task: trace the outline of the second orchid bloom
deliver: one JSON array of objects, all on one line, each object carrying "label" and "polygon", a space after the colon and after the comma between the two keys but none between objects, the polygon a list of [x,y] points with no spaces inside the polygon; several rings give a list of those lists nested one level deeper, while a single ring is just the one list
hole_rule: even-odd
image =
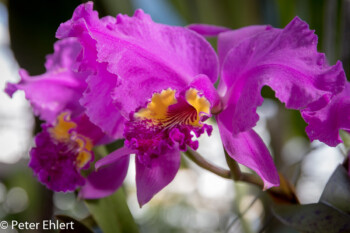
[{"label": "second orchid bloom", "polygon": [[[212,127],[204,122],[213,115],[216,116],[224,148],[233,159],[255,171],[263,179],[265,189],[279,185],[279,176],[267,147],[253,129],[259,118],[255,110],[264,102],[259,92],[264,85],[270,86],[275,92],[277,98],[289,108],[299,110],[309,125],[306,130],[311,140],[317,139],[333,147],[341,142],[338,133],[339,129],[350,131],[350,121],[348,117],[342,117],[340,112],[328,110],[340,106],[350,112],[348,84],[340,61],[335,66],[329,66],[324,55],[317,52],[317,38],[306,23],[296,18],[282,30],[266,26],[253,26],[235,30],[205,25],[192,25],[187,28],[157,24],[141,10],[137,10],[133,17],[122,15],[100,18],[90,2],[77,7],[71,20],[60,25],[56,34],[55,54],[49,56],[46,64],[47,72],[41,76],[29,77],[25,71],[21,71],[22,80],[17,84],[8,84],[6,91],[11,95],[18,90],[24,90],[36,114],[43,120],[47,122],[36,138],[36,147],[32,149],[30,165],[41,182],[54,191],[72,191],[81,186],[79,195],[83,198],[101,198],[111,194],[122,185],[129,165],[129,156],[135,153],[137,197],[141,206],[173,180],[180,166],[180,152],[191,148],[196,150],[199,145],[195,138],[212,132]],[[118,139],[124,139],[124,146],[95,163],[96,170],[85,178],[80,174],[80,170],[88,167],[93,158],[92,146],[108,143]],[[218,36],[218,55],[203,36]],[[220,81],[217,90],[214,85],[220,75]]]}]

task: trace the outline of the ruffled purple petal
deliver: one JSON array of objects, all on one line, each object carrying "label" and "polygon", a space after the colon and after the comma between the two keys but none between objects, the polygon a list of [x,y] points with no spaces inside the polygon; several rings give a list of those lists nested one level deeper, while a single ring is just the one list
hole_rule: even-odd
[{"label": "ruffled purple petal", "polygon": [[160,155],[157,157],[151,159],[146,165],[138,155],[135,160],[136,162],[136,182],[138,202],[141,207],[145,204],[157,193],[161,190],[173,180],[180,166],[180,153],[178,149],[173,149],[164,154]]},{"label": "ruffled purple petal", "polygon": [[92,3],[87,3],[89,4],[79,6],[75,11],[71,20],[65,23],[61,24],[56,34],[57,38],[75,37],[79,40],[83,51],[78,58],[80,70],[87,70],[92,73],[87,79],[88,87],[84,93],[80,102],[86,109],[86,113],[92,122],[97,125],[105,132],[113,138],[117,139],[122,137],[124,120],[120,114],[112,99],[112,94],[117,84],[117,76],[108,72],[106,63],[101,63],[97,62],[97,55],[96,42],[91,36],[89,32],[89,27],[109,30],[110,26],[115,24],[116,20],[115,18],[109,16],[99,19],[97,12],[92,12]]},{"label": "ruffled purple petal", "polygon": [[[256,108],[264,102],[260,94],[261,88],[265,85],[270,86],[275,92],[278,99],[285,104],[287,108],[301,110],[313,103],[318,103],[318,108],[324,107],[328,101],[322,101],[330,98],[343,90],[345,82],[345,76],[341,62],[337,62],[335,66],[329,66],[324,55],[317,52],[317,38],[313,31],[309,30],[308,25],[296,17],[292,22],[287,25],[285,29],[265,28],[264,32],[260,32],[261,28],[258,28],[248,31],[249,37],[243,40],[241,36],[237,36],[239,43],[234,43],[234,47],[228,52],[223,62],[222,69],[222,79],[219,86],[219,90],[223,98],[225,110],[221,112],[218,119],[223,123],[228,130],[235,134],[249,130],[255,125],[258,119]],[[236,33],[240,34],[240,30],[232,32],[231,36]]]},{"label": "ruffled purple petal", "polygon": [[239,163],[255,171],[262,179],[264,183],[264,190],[279,185],[279,176],[276,168],[274,164],[271,156],[267,148],[264,143],[255,131],[251,130],[234,135],[230,131],[226,129],[222,122],[218,119],[218,125],[222,141],[225,149],[232,158]]},{"label": "ruffled purple petal", "polygon": [[19,73],[21,77],[20,83],[14,84],[8,83],[5,91],[11,96],[18,90],[23,90],[27,99],[29,100],[33,108],[35,114],[40,116],[40,118],[50,123],[54,123],[58,115],[63,111],[70,111],[73,117],[79,115],[83,110],[79,103],[79,100],[86,87],[85,78],[87,73],[75,73],[76,65],[75,61],[81,50],[81,46],[77,40],[73,38],[70,38],[58,41],[54,44],[54,54],[47,56],[46,69],[46,73],[36,76],[29,76],[25,70],[21,69]]},{"label": "ruffled purple petal", "polygon": [[217,36],[221,33],[228,31],[231,31],[231,29],[225,27],[213,25],[203,24],[190,24],[192,25],[188,25],[187,28],[198,33],[199,34],[206,37],[213,37]]},{"label": "ruffled purple petal", "polygon": [[79,193],[79,197],[86,199],[96,199],[105,197],[110,195],[115,192],[119,188],[120,188],[126,176],[128,168],[130,155],[126,155],[115,161],[107,166],[101,168],[97,171],[93,172],[88,176],[86,180],[86,184],[82,187]]},{"label": "ruffled purple petal", "polygon": [[[111,97],[113,92],[114,87],[116,86],[117,78],[115,75],[112,75],[104,69],[99,69],[97,75],[91,75],[87,80],[88,84],[88,88],[85,92],[81,100],[81,104],[86,108],[86,113],[89,117],[91,121],[97,125],[105,132],[113,138],[118,139],[123,137],[124,123],[125,119],[120,113],[116,106],[115,106]],[[99,66],[106,66],[104,63]]]},{"label": "ruffled purple petal", "polygon": [[339,134],[339,130],[345,130],[350,132],[350,83],[346,83],[345,89],[339,94],[335,97],[331,99],[330,103],[325,107],[318,111],[314,111],[311,109],[307,109],[302,111],[302,115],[306,122],[309,124],[306,128],[306,132],[311,140],[319,140],[331,146],[335,146],[343,141],[341,140]]},{"label": "ruffled purple petal", "polygon": [[[141,106],[151,97],[153,93],[169,88],[184,88],[196,75],[201,74],[207,75],[212,82],[216,82],[218,69],[217,58],[215,52],[204,38],[186,28],[162,25],[154,23],[151,19],[149,15],[145,14],[140,10],[136,11],[134,16],[130,17],[123,15],[118,15],[115,25],[111,19],[102,21],[98,17],[97,12],[92,11],[92,2],[78,6],[71,20],[61,25],[56,34],[59,38],[70,36],[75,36],[81,38],[88,36],[97,42],[96,43],[98,61],[108,63],[108,71],[118,76],[118,82],[115,88],[113,96],[116,103],[117,107],[121,109],[124,116],[127,118],[130,112]],[[129,97],[126,102],[125,97]]]}]

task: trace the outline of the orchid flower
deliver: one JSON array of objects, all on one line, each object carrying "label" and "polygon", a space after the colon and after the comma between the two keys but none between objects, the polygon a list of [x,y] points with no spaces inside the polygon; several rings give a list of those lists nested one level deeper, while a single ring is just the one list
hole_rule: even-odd
[{"label": "orchid flower", "polygon": [[[109,134],[122,134],[125,139],[124,147],[112,153],[96,163],[96,168],[101,169],[122,159],[129,158],[129,154],[136,154],[136,181],[138,198],[140,205],[147,203],[155,194],[173,180],[180,166],[180,151],[185,151],[189,147],[198,149],[198,142],[194,140],[194,133],[197,137],[206,132],[210,135],[212,128],[203,121],[211,116],[211,109],[218,105],[220,101],[213,84],[217,80],[218,72],[218,65],[216,53],[205,39],[191,30],[181,27],[170,26],[154,23],[148,15],[138,9],[133,17],[118,15],[116,19],[111,17],[98,18],[97,12],[92,10],[92,3],[87,3],[78,7],[74,13],[72,19],[60,25],[56,35],[60,39],[74,37],[78,39],[83,47],[83,60],[96,62],[97,72],[87,78],[88,88],[80,101],[86,109],[86,113],[93,122]],[[99,184],[110,181],[98,179],[89,179],[89,183],[82,188],[80,195],[84,198],[99,198],[106,195],[105,190],[98,188]],[[110,178],[125,177],[126,169],[115,170],[115,176]]]},{"label": "orchid flower", "polygon": [[[86,182],[86,178],[81,175],[80,170],[87,169],[94,158],[92,148],[96,145],[107,143],[113,140],[104,133],[96,125],[92,124],[84,112],[84,108],[80,105],[79,100],[87,86],[85,79],[89,72],[78,72],[78,58],[81,51],[80,43],[75,38],[69,38],[55,43],[53,54],[48,56],[45,66],[47,71],[42,75],[30,77],[25,70],[20,70],[21,80],[16,84],[8,83],[5,91],[11,96],[18,90],[23,90],[27,99],[30,101],[35,114],[41,118],[45,123],[42,125],[43,131],[37,134],[35,138],[35,142],[36,146],[30,151],[30,160],[29,165],[33,170],[38,179],[50,189],[56,191],[73,191],[79,187],[84,186]],[[91,173],[90,176],[105,176],[110,177],[110,171],[113,169],[118,169],[120,165],[116,162],[110,168],[102,169],[98,172]],[[129,161],[122,161],[123,166]]]},{"label": "orchid flower", "polygon": [[[339,143],[337,132],[339,128],[347,130],[349,119],[336,116],[340,124],[333,125],[332,103],[345,91],[345,75],[340,62],[333,66],[328,65],[324,55],[317,52],[317,38],[306,23],[296,18],[282,30],[268,26],[253,26],[235,30],[210,25],[192,25],[186,28],[155,23],[143,10],[137,10],[133,16],[119,15],[115,18],[109,16],[100,18],[89,1],[77,7],[71,19],[61,24],[57,31],[58,45],[73,41],[77,46],[69,46],[68,50],[77,47],[65,60],[63,55],[53,63],[61,59],[64,65],[48,66],[45,78],[28,79],[22,70],[22,81],[16,85],[9,85],[6,91],[10,94],[19,89],[24,90],[36,113],[49,123],[44,126],[44,131],[37,136],[37,145],[31,157],[38,158],[38,162],[32,162],[31,166],[46,184],[49,188],[60,187],[62,176],[46,175],[52,171],[45,168],[47,153],[54,153],[46,145],[71,151],[65,162],[74,165],[76,182],[59,190],[72,190],[81,185],[80,197],[89,199],[106,197],[121,186],[127,172],[130,155],[135,153],[137,197],[141,207],[173,180],[180,166],[180,154],[189,148],[196,150],[199,145],[194,136],[199,137],[204,133],[211,134],[213,128],[204,122],[215,113],[224,147],[233,159],[255,171],[263,180],[265,189],[279,185],[279,176],[267,147],[253,129],[259,118],[255,109],[264,102],[259,92],[264,85],[270,86],[287,108],[299,110],[308,124],[307,132],[311,140],[318,139],[332,145]],[[124,146],[96,162],[95,166],[97,170],[81,181],[78,172],[92,161],[92,146],[107,137],[115,139],[124,138]],[[218,36],[218,56],[202,35]],[[219,88],[215,89],[214,85],[220,72]],[[323,122],[326,126],[316,130],[318,122]],[[50,187],[52,178],[59,180]],[[330,130],[335,133],[322,137]],[[62,155],[55,154],[53,161]],[[90,128],[92,132],[79,130]],[[36,164],[41,164],[40,169],[36,169]],[[35,94],[34,88],[41,91]]]},{"label": "orchid flower", "polygon": [[[80,174],[80,170],[88,168],[94,156],[92,150],[93,146],[93,142],[90,135],[80,133],[77,126],[85,125],[89,122],[86,117],[87,116],[75,121],[77,122],[72,121],[68,112],[65,112],[58,116],[57,122],[53,125],[45,124],[42,125],[43,131],[37,134],[35,141],[36,147],[32,148],[30,152],[30,160],[29,165],[37,176],[39,181],[44,184],[50,189],[56,191],[73,191],[77,188],[85,184],[85,178]],[[78,120],[85,121],[83,124]]]},{"label": "orchid flower", "polygon": [[339,143],[339,130],[344,124],[349,125],[349,119],[339,119],[339,125],[335,125],[332,119],[322,120],[325,111],[327,111],[330,119],[336,114],[328,112],[337,94],[344,90],[346,79],[340,60],[333,66],[328,65],[324,54],[317,53],[317,37],[305,22],[296,17],[283,29],[279,29],[268,26],[252,26],[235,30],[209,25],[190,25],[189,28],[205,36],[218,36],[218,53],[221,69],[221,78],[218,90],[223,103],[223,110],[216,116],[223,143],[226,150],[231,157],[238,162],[252,169],[263,179],[265,188],[278,185],[279,177],[268,150],[261,139],[252,128],[259,119],[255,109],[262,104],[263,100],[260,94],[262,86],[268,85],[275,91],[276,96],[287,108],[299,110],[309,126],[307,128],[307,133],[311,140],[317,139],[333,146]]},{"label": "orchid flower", "polygon": [[[112,153],[96,163],[96,168],[100,169],[123,159],[129,159],[129,154],[135,154],[137,195],[141,206],[146,203],[158,192],[173,180],[179,168],[180,160],[180,151],[186,151],[187,147],[197,150],[198,142],[193,139],[193,134],[198,137],[206,131],[210,136],[212,128],[203,122],[215,112],[225,150],[233,159],[255,171],[263,180],[265,189],[279,185],[279,177],[267,147],[252,128],[258,120],[256,109],[263,101],[259,91],[265,85],[269,85],[276,93],[276,97],[286,104],[287,108],[296,109],[304,113],[310,110],[317,111],[327,106],[332,99],[345,88],[345,75],[340,62],[333,66],[328,65],[324,55],[317,52],[317,37],[308,27],[306,23],[297,18],[283,29],[277,29],[270,26],[255,26],[232,30],[220,27],[201,25],[191,25],[190,29],[154,23],[149,16],[140,10],[136,11],[133,17],[118,15],[116,19],[109,17],[99,19],[97,12],[92,11],[92,2],[77,7],[71,20],[60,25],[56,35],[60,39],[74,37],[78,39],[83,47],[84,60],[96,62],[97,72],[87,79],[88,87],[80,101],[86,109],[86,113],[92,121],[107,133],[123,134],[125,140],[124,147]],[[218,54],[221,70],[221,78],[218,90],[214,90],[214,84],[217,79],[218,67],[216,54],[209,44],[198,34],[192,31],[208,35],[218,35]],[[80,195],[86,198],[98,198],[107,194],[96,186],[102,182],[98,179],[90,179],[90,183],[82,188]],[[115,177],[125,177],[126,168],[115,172]]]}]

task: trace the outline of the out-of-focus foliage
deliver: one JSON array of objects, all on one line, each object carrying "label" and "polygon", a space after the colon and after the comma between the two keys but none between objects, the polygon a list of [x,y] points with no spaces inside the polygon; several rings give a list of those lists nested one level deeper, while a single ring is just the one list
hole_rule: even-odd
[{"label": "out-of-focus foliage", "polygon": [[273,209],[275,216],[287,225],[297,229],[303,232],[326,232],[324,233],[333,232],[350,232],[350,181],[348,173],[342,165],[339,165],[329,180],[318,203],[317,204],[301,205],[277,205],[273,207]]},{"label": "out-of-focus foliage", "polygon": [[321,233],[337,232],[341,233],[350,231],[350,216],[346,215],[327,205],[322,203],[315,204],[302,205],[284,206],[280,206],[276,207],[275,212],[278,217],[283,223],[296,229],[302,232],[312,233],[316,232]]},{"label": "out-of-focus foliage", "polygon": [[331,206],[345,213],[350,217],[350,181],[349,176],[347,171],[343,166],[339,165],[329,180],[320,198],[320,202]]},{"label": "out-of-focus foliage", "polygon": [[120,189],[112,195],[105,198],[100,199],[96,200],[87,200],[86,203],[89,210],[92,215],[95,219],[98,225],[104,232],[108,232],[123,233],[123,232],[138,233],[138,228],[135,223],[127,206],[125,194],[123,189]]}]

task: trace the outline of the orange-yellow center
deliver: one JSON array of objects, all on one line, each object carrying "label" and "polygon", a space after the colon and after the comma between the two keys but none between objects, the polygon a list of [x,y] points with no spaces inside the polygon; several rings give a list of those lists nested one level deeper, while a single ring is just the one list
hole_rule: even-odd
[{"label": "orange-yellow center", "polygon": [[65,112],[59,115],[56,123],[53,127],[49,129],[49,132],[52,137],[58,141],[69,143],[70,142],[75,142],[78,146],[78,155],[76,161],[78,168],[82,168],[91,160],[92,156],[92,152],[93,145],[92,141],[88,138],[78,133],[74,130],[77,126],[75,122],[71,121],[69,113]]},{"label": "orange-yellow center", "polygon": [[196,89],[192,88],[186,91],[185,96],[186,104],[179,103],[176,97],[176,91],[171,89],[164,90],[160,93],[156,93],[153,95],[151,100],[146,107],[139,110],[135,115],[138,118],[144,119],[151,120],[153,124],[159,124],[166,128],[171,127],[177,124],[184,124],[193,126],[197,127],[202,126],[201,117],[204,115],[210,116],[210,103],[205,97],[201,97]]}]

